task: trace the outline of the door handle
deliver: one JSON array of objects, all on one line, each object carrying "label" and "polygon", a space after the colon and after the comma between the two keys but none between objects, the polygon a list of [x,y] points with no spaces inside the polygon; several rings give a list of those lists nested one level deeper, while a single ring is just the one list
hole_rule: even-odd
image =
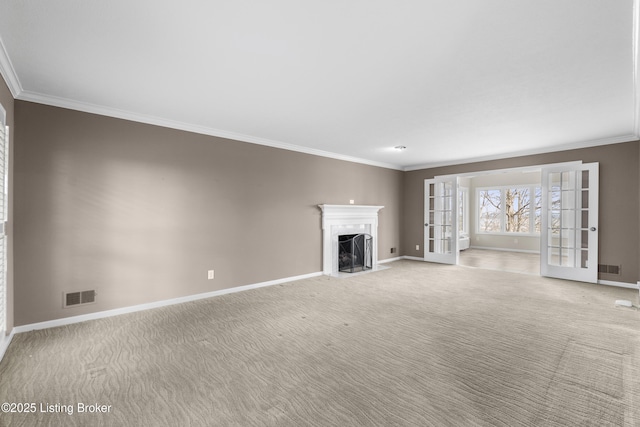
[{"label": "door handle", "polygon": [[429,226],[429,223],[426,223],[423,225],[428,226]]},{"label": "door handle", "polygon": [[590,231],[595,232],[596,231],[596,227],[592,227],[591,226]]}]

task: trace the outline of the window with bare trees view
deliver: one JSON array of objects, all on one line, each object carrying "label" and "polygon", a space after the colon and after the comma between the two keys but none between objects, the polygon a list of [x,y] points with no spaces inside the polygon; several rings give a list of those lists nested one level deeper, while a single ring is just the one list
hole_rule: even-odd
[{"label": "window with bare trees view", "polygon": [[479,189],[477,193],[478,225],[478,233],[517,233],[534,234],[540,232],[541,198],[541,188],[530,186],[522,187],[508,187]]}]

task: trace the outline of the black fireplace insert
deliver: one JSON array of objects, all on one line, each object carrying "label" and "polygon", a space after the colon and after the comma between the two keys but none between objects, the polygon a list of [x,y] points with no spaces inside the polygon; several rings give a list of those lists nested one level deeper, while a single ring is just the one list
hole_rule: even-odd
[{"label": "black fireplace insert", "polygon": [[338,236],[338,257],[339,271],[351,273],[367,270],[372,268],[372,236],[368,234],[358,234],[342,235]]}]

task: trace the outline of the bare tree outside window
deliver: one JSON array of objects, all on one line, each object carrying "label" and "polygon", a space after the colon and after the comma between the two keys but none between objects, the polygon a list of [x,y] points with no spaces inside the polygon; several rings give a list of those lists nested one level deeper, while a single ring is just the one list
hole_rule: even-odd
[{"label": "bare tree outside window", "polygon": [[529,188],[511,188],[505,190],[505,232],[529,232],[530,226],[530,205],[531,201]]},{"label": "bare tree outside window", "polygon": [[465,188],[460,188],[458,195],[458,228],[459,234],[466,233],[468,232],[467,220],[468,198],[468,190]]},{"label": "bare tree outside window", "polygon": [[542,206],[542,188],[536,186],[535,190],[534,223],[534,231],[538,234],[541,230],[542,210],[541,212]]},{"label": "bare tree outside window", "polygon": [[485,232],[501,232],[501,190],[497,189],[490,189],[488,190],[483,190],[479,191],[479,229]]},{"label": "bare tree outside window", "polygon": [[490,233],[539,233],[541,226],[541,217],[542,191],[540,187],[526,187],[483,189],[478,192],[479,231]]}]

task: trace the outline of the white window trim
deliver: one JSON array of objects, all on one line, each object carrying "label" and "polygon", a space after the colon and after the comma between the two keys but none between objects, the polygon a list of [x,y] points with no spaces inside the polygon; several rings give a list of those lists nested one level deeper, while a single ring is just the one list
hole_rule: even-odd
[{"label": "white window trim", "polygon": [[[477,234],[492,236],[524,236],[539,237],[541,232],[532,231],[528,232],[509,232],[505,230],[505,216],[506,208],[505,203],[504,191],[508,189],[529,188],[531,197],[535,200],[535,188],[541,188],[541,184],[517,184],[515,185],[491,186],[481,187],[477,187],[475,193],[475,210],[474,208],[476,235]],[[501,231],[497,232],[483,231],[480,228],[480,192],[489,190],[501,190],[501,214],[500,223]],[[529,230],[535,230],[535,203],[531,203],[529,210]]]}]

